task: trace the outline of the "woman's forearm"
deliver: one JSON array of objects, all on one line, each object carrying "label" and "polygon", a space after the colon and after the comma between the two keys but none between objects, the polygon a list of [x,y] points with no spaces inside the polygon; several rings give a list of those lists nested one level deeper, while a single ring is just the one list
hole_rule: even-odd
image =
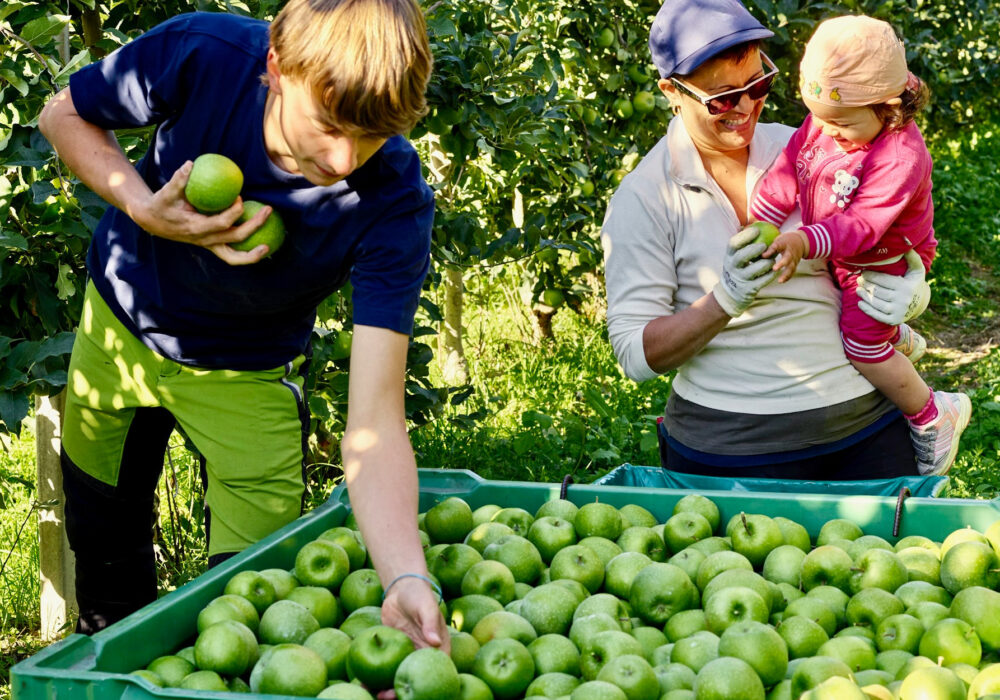
[{"label": "woman's forearm", "polygon": [[712,293],[708,293],[686,308],[669,316],[662,316],[649,322],[643,330],[643,347],[647,363],[651,369],[659,373],[665,373],[678,367],[700,352],[728,323],[732,319],[718,303]]}]

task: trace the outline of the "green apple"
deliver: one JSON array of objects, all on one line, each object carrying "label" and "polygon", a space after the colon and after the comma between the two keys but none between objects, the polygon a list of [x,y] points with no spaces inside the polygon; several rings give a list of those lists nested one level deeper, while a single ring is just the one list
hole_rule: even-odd
[{"label": "green apple", "polygon": [[927,549],[936,554],[940,559],[940,544],[935,542],[929,538],[921,535],[909,535],[895,542],[894,549],[897,553],[906,548],[911,547],[919,547]]},{"label": "green apple", "polygon": [[980,586],[974,586],[963,589],[956,594],[951,604],[950,611],[951,616],[963,620],[974,628],[982,643],[983,649],[989,652],[1000,651],[1000,593]]},{"label": "green apple", "polygon": [[[339,625],[344,620],[344,615],[337,597],[327,588],[316,586],[299,586],[292,590],[284,600],[298,603],[307,609],[317,621],[321,627],[331,627]],[[373,606],[381,604],[381,587],[379,583],[378,588],[379,595],[376,599],[367,601],[365,605]],[[357,604],[350,612],[363,606]],[[347,595],[348,600],[352,600],[351,595]]]},{"label": "green apple", "polygon": [[[831,585],[845,591],[850,591],[850,578],[853,562],[850,556],[841,548],[828,544],[824,544],[817,547],[808,553],[802,563],[801,572],[801,584],[804,590],[808,591],[812,588],[822,585]],[[828,521],[827,525],[833,521]]]},{"label": "green apple", "polygon": [[876,535],[863,535],[851,541],[846,550],[851,557],[856,561],[860,555],[870,549],[881,549],[893,552],[895,551],[893,546],[883,538]]},{"label": "green apple", "polygon": [[628,700],[657,700],[660,696],[660,686],[652,667],[642,655],[626,654],[610,659],[599,671],[596,680],[609,682],[616,686],[624,691]]},{"label": "green apple", "polygon": [[763,683],[749,663],[737,658],[724,656],[708,662],[698,671],[694,685],[695,700],[764,700],[765,694]]},{"label": "green apple", "polygon": [[676,690],[692,690],[696,677],[696,673],[689,667],[679,663],[668,663],[652,667],[659,681],[661,695]]},{"label": "green apple", "polygon": [[990,544],[972,540],[955,543],[949,549],[942,545],[943,554],[940,566],[940,576],[943,587],[954,595],[964,588],[979,586],[995,590],[1000,584],[1000,560]]},{"label": "green apple", "polygon": [[852,679],[845,678],[838,676],[834,676],[821,682],[801,696],[801,700],[869,700],[869,695],[860,689]]},{"label": "green apple", "polygon": [[343,526],[339,526],[327,530],[320,534],[318,538],[328,540],[342,547],[348,555],[351,571],[363,568],[368,554],[359,531]]},{"label": "green apple", "polygon": [[654,562],[644,568],[636,574],[629,591],[629,601],[634,612],[647,623],[662,626],[674,613],[696,607],[698,603],[698,589],[683,570],[673,564]]},{"label": "green apple", "polygon": [[343,681],[333,681],[322,691],[321,691],[317,697],[324,700],[328,699],[333,700],[374,700],[373,696],[359,684]]},{"label": "green apple", "polygon": [[394,674],[393,685],[397,700],[439,700],[443,698],[455,698],[461,692],[461,683],[457,669],[447,653],[435,647],[425,647],[414,651],[402,660]]},{"label": "green apple", "polygon": [[288,593],[299,584],[292,573],[287,570],[278,568],[269,568],[258,572],[267,579],[272,584],[276,595],[275,600],[281,600],[287,597]]},{"label": "green apple", "polygon": [[982,657],[982,647],[980,639],[971,625],[959,618],[947,618],[936,623],[924,633],[919,645],[919,654],[944,665],[950,665],[956,663],[966,663],[978,666]]},{"label": "green apple", "polygon": [[340,624],[339,629],[347,634],[353,639],[361,632],[369,627],[376,626],[381,624],[381,608],[374,606],[366,606],[356,610],[348,615],[342,624]]},{"label": "green apple", "polygon": [[719,589],[704,601],[704,610],[708,629],[714,633],[720,635],[729,627],[740,622],[755,621],[763,623],[767,621],[769,616],[768,605],[758,593],[750,588],[739,586],[732,586]]},{"label": "green apple", "polygon": [[673,515],[664,523],[663,538],[665,543],[671,552],[676,553],[681,551],[696,541],[712,536],[713,530],[709,520],[699,513],[694,511],[682,511]]},{"label": "green apple", "polygon": [[998,554],[1000,557],[1000,518],[988,526],[984,532],[984,536]]},{"label": "green apple", "polygon": [[776,594],[772,584],[754,571],[750,571],[740,568],[726,569],[714,577],[707,583],[701,595],[701,599],[703,607],[707,606],[709,600],[717,591],[729,587],[743,587],[750,588],[758,594],[767,607],[769,614],[773,605],[773,601]]},{"label": "green apple", "polygon": [[776,628],[777,632],[786,643],[789,657],[793,659],[810,657],[815,655],[818,650],[829,638],[828,633],[818,622],[804,615],[793,615],[784,617]]},{"label": "green apple", "polygon": [[347,553],[342,547],[328,540],[317,539],[302,546],[296,555],[294,569],[296,578],[302,585],[313,586],[321,586],[336,591],[350,571],[350,561]]},{"label": "green apple", "polygon": [[652,528],[658,524],[657,518],[647,509],[637,504],[630,503],[624,505],[619,508],[619,512],[623,519],[625,528],[634,526]]},{"label": "green apple", "polygon": [[897,672],[895,678],[897,682],[900,682],[911,673],[920,668],[930,667],[939,665],[929,658],[922,655],[913,656],[906,660]]},{"label": "green apple", "polygon": [[713,535],[689,544],[688,549],[696,550],[707,556],[720,551],[732,551],[731,540],[723,537]]},{"label": "green apple", "polygon": [[430,566],[430,573],[438,579],[446,599],[460,596],[462,581],[467,571],[475,564],[483,560],[482,554],[470,545],[462,543],[453,543],[442,549]]},{"label": "green apple", "polygon": [[360,632],[352,641],[348,649],[347,660],[348,672],[363,683],[368,690],[381,691],[393,687],[393,681],[396,671],[404,659],[414,651],[413,643],[405,633],[397,629],[383,625],[375,625]]},{"label": "green apple", "polygon": [[931,551],[922,547],[910,547],[897,551],[899,558],[906,568],[909,581],[924,581],[939,586],[941,582],[940,573],[940,559]]},{"label": "green apple", "polygon": [[724,571],[739,568],[752,571],[754,566],[744,555],[734,551],[719,551],[708,555],[699,565],[694,581],[702,592],[710,580]]},{"label": "green apple", "polygon": [[697,673],[709,662],[719,657],[718,647],[720,640],[719,636],[706,630],[677,641],[674,645],[671,654],[670,660],[687,666]]},{"label": "green apple", "polygon": [[610,504],[597,501],[582,505],[574,518],[574,526],[579,539],[592,536],[604,537],[613,541],[617,539],[623,528],[622,517],[617,508]]},{"label": "green apple", "polygon": [[663,538],[655,532],[652,528],[644,526],[632,526],[626,528],[615,543],[625,552],[638,552],[646,555],[653,561],[663,562],[666,558],[666,552]]},{"label": "green apple", "polygon": [[775,583],[783,582],[795,586],[800,585],[802,563],[807,553],[795,545],[783,544],[769,552],[763,563],[762,572],[764,578]]},{"label": "green apple", "polygon": [[901,650],[887,650],[876,654],[876,669],[884,671],[895,678],[899,672],[915,655],[912,653]]},{"label": "green apple", "polygon": [[258,633],[261,642],[274,645],[285,643],[297,644],[301,645],[307,637],[320,628],[319,622],[306,607],[295,601],[286,599],[271,604],[261,617]]},{"label": "green apple", "polygon": [[576,687],[580,685],[581,681],[578,676],[563,672],[538,672],[536,662],[536,669],[537,675],[525,691],[525,698],[553,698],[568,697]]},{"label": "green apple", "polygon": [[582,649],[587,640],[592,639],[597,633],[610,630],[615,631],[623,631],[620,622],[607,613],[595,613],[589,615],[573,618],[568,635],[570,640],[575,644],[578,649]]},{"label": "green apple", "polygon": [[699,607],[688,610],[680,611],[669,618],[663,628],[669,642],[675,642],[691,636],[697,632],[708,629],[705,611]]},{"label": "green apple", "polygon": [[323,659],[327,668],[327,676],[330,681],[347,679],[346,669],[347,655],[352,640],[348,635],[339,629],[329,628],[321,628],[309,636],[302,645],[313,650]]},{"label": "green apple", "polygon": [[861,590],[852,596],[847,605],[846,612],[847,622],[852,625],[864,625],[876,630],[878,624],[887,617],[905,612],[905,606],[896,596],[880,588],[868,588]]},{"label": "green apple", "polygon": [[257,639],[253,632],[244,624],[233,620],[224,620],[208,628],[199,634],[194,645],[194,650],[196,665],[199,669],[213,671],[226,676],[240,676],[257,662],[260,654]]},{"label": "green apple", "polygon": [[1000,663],[992,663],[982,668],[974,679],[970,685],[968,697],[973,698],[982,698],[988,696],[992,697],[992,694],[1000,694]]},{"label": "green apple", "polygon": [[227,692],[229,689],[225,681],[217,672],[209,670],[197,670],[186,676],[178,687],[187,690]]},{"label": "green apple", "polygon": [[942,559],[951,548],[960,543],[967,542],[976,542],[989,545],[990,543],[984,534],[975,529],[970,526],[957,529],[948,534],[946,538],[942,541],[940,548],[940,554]]},{"label": "green apple", "polygon": [[793,698],[798,698],[804,693],[830,678],[835,676],[839,676],[851,680],[851,669],[843,661],[831,657],[819,656],[800,659],[791,678],[791,692]]},{"label": "green apple", "polygon": [[849,580],[851,594],[867,588],[880,588],[892,593],[900,586],[908,581],[908,573],[906,567],[898,555],[892,551],[876,548],[870,548],[861,553],[854,561]]},{"label": "green apple", "polygon": [[827,603],[822,600],[807,595],[799,599],[790,602],[785,609],[782,624],[788,619],[795,616],[803,616],[819,624],[828,636],[833,636],[837,630],[837,619],[836,614]]},{"label": "green apple", "polygon": [[629,634],[618,630],[607,630],[595,634],[590,638],[583,641],[580,658],[580,668],[583,678],[590,680],[596,679],[601,669],[613,658],[627,654],[642,655],[643,651],[640,643]]},{"label": "green apple", "polygon": [[930,628],[935,623],[952,615],[949,607],[933,601],[921,601],[912,606],[907,608],[905,612],[919,620],[925,630]]},{"label": "green apple", "polygon": [[503,508],[496,504],[485,504],[472,511],[473,528],[482,524],[490,522],[495,514]]},{"label": "green apple", "polygon": [[838,539],[855,540],[864,534],[860,526],[850,520],[842,518],[834,518],[824,523],[821,527],[816,539],[816,545],[820,546],[828,544],[831,540]]},{"label": "green apple", "polygon": [[263,655],[251,674],[250,685],[253,692],[280,695],[310,696],[315,698],[327,685],[327,667],[322,658],[313,650],[301,645],[282,643],[274,646]]},{"label": "green apple", "polygon": [[901,700],[920,699],[926,698],[936,700],[966,700],[966,687],[962,679],[951,670],[946,668],[932,666],[918,669],[906,677],[899,688],[899,696]]},{"label": "green apple", "polygon": [[253,632],[258,629],[260,617],[254,605],[245,597],[229,594],[224,594],[213,599],[197,614],[197,629],[200,634],[208,627],[222,620],[234,620],[246,624]]},{"label": "green apple", "polygon": [[600,613],[606,614],[619,622],[623,631],[628,631],[631,625],[630,618],[630,606],[624,600],[609,592],[600,592],[588,597],[577,605],[573,615],[573,620],[578,618]]},{"label": "green apple", "polygon": [[275,588],[268,578],[255,571],[248,570],[239,572],[229,579],[223,593],[242,596],[251,602],[259,613],[263,613],[265,609],[277,599]]},{"label": "green apple", "polygon": [[535,519],[528,531],[526,537],[538,550],[542,559],[546,564],[550,564],[554,555],[561,549],[577,542],[577,537],[575,529],[571,521],[555,516],[542,516]]},{"label": "green apple", "polygon": [[755,221],[748,224],[744,229],[753,229],[757,231],[757,236],[752,243],[762,243],[768,247],[780,235],[780,231],[773,223],[762,221]]},{"label": "green apple", "polygon": [[482,553],[485,560],[494,560],[502,563],[510,570],[516,582],[535,584],[545,566],[541,554],[535,545],[523,536],[514,534],[502,537],[495,542],[487,546]]},{"label": "green apple", "polygon": [[833,638],[844,637],[858,637],[874,645],[875,641],[875,629],[867,626],[847,626],[837,631]]},{"label": "green apple", "polygon": [[472,510],[468,503],[461,498],[452,496],[436,504],[426,511],[424,525],[432,541],[436,543],[461,543],[473,527]]},{"label": "green apple", "polygon": [[788,666],[789,656],[787,644],[780,634],[770,625],[754,621],[746,621],[731,625],[721,634],[718,649],[720,656],[729,656],[742,659],[752,667],[766,687],[771,687],[784,678]]},{"label": "green apple", "polygon": [[483,644],[476,656],[474,667],[474,674],[488,685],[497,700],[511,700],[522,695],[535,676],[535,668],[532,656],[524,644],[513,638],[493,639]]},{"label": "green apple", "polygon": [[482,646],[495,639],[505,639],[510,638],[515,639],[526,645],[537,638],[537,634],[531,624],[526,619],[515,613],[505,610],[488,614],[478,621],[471,633],[476,640]]},{"label": "green apple", "polygon": [[721,517],[718,506],[709,498],[700,494],[688,494],[678,500],[673,509],[671,514],[675,515],[684,512],[697,512],[708,520],[712,532],[716,531],[720,525]]},{"label": "green apple", "polygon": [[[137,677],[142,679],[157,687],[168,687],[163,679],[157,674],[147,669],[138,669],[129,673],[128,675]],[[204,672],[216,675],[219,676],[213,672]],[[187,675],[192,675],[195,671],[193,671]],[[183,679],[179,682],[183,683]]]},{"label": "green apple", "polygon": [[480,644],[475,639],[469,632],[458,631],[453,627],[448,627],[451,645],[451,650],[450,655],[459,673],[471,673],[473,667],[475,655],[480,648]]},{"label": "green apple", "polygon": [[638,552],[622,552],[608,561],[605,567],[604,590],[620,599],[628,599],[632,583],[638,573],[653,562],[651,558],[645,554]]},{"label": "green apple", "polygon": [[449,603],[449,609],[448,620],[450,625],[460,631],[470,632],[483,617],[490,613],[503,610],[503,605],[494,598],[483,595],[468,595],[453,599]]},{"label": "green apple", "polygon": [[574,579],[564,578],[547,581],[564,587],[576,598],[578,604],[588,597],[591,593],[581,582]]},{"label": "green apple", "polygon": [[567,634],[573,619],[577,605],[572,596],[568,594],[564,588],[554,583],[539,585],[529,592],[521,601],[521,605],[518,614],[530,623],[538,635],[557,634],[563,635]]},{"label": "green apple", "polygon": [[888,616],[878,623],[875,632],[875,644],[879,652],[891,649],[900,649],[913,653],[917,652],[920,640],[924,633],[925,628],[922,622],[912,615],[904,613]]},{"label": "green apple", "polygon": [[667,563],[677,566],[683,570],[692,581],[697,578],[697,572],[702,562],[706,559],[708,555],[692,546],[688,547],[670,557],[667,561]]},{"label": "green apple", "polygon": [[515,599],[515,579],[509,568],[499,561],[491,560],[483,560],[472,564],[464,575],[461,584],[461,595],[484,595],[494,598],[503,605],[505,605]]},{"label": "green apple", "polygon": [[795,546],[807,553],[812,549],[809,533],[804,526],[797,522],[788,518],[781,516],[777,516],[772,519],[778,525],[782,532],[785,544]]},{"label": "green apple", "polygon": [[600,558],[604,566],[612,559],[623,552],[616,542],[604,537],[594,536],[589,536],[579,540],[577,544],[587,547],[594,551]]},{"label": "green apple", "polygon": [[[566,547],[557,552],[553,558],[549,569],[552,580],[566,578],[578,581],[584,585],[590,593],[596,592],[604,581],[604,565],[600,557],[591,548],[578,544]],[[582,513],[587,506],[580,509]]]},{"label": "green apple", "polygon": [[886,671],[877,668],[858,671],[853,674],[857,685],[863,689],[869,685],[874,685],[887,686],[894,681],[894,674],[891,674]]},{"label": "green apple", "polygon": [[591,680],[580,684],[568,697],[568,700],[629,700],[624,691],[613,684],[605,681]]},{"label": "green apple", "polygon": [[537,509],[534,515],[536,522],[539,518],[546,517],[556,517],[572,523],[579,509],[573,502],[565,499],[556,498],[545,502]]},{"label": "green apple", "polygon": [[517,507],[504,507],[493,516],[492,521],[508,525],[513,530],[515,534],[525,536],[534,520],[534,516],[523,508]]},{"label": "green apple", "polygon": [[[374,569],[366,568],[360,568],[353,571],[344,579],[339,592],[339,599],[345,610],[349,613],[361,607],[381,604],[383,592],[379,576]],[[337,623],[325,623],[317,617],[322,626],[332,626]]]},{"label": "green apple", "polygon": [[876,648],[872,642],[859,636],[837,636],[830,639],[821,646],[817,652],[817,656],[825,656],[839,659],[850,668],[852,672],[856,671],[876,668]]},{"label": "green apple", "polygon": [[459,672],[460,686],[460,692],[457,700],[493,700],[493,695],[492,691],[486,683],[471,673]]},{"label": "green apple", "polygon": [[748,559],[755,568],[762,566],[767,556],[771,551],[784,543],[783,535],[780,527],[768,516],[761,514],[749,514],[741,513],[740,521],[733,530],[731,535],[734,551],[741,553]]},{"label": "green apple", "polygon": [[941,586],[922,581],[909,581],[897,589],[894,593],[908,608],[919,602],[926,601],[936,602],[949,607],[952,602],[952,595]]},{"label": "green apple", "polygon": [[790,602],[799,598],[804,597],[805,594],[796,586],[783,582],[776,584],[778,595],[775,599],[773,610],[784,612]]},{"label": "green apple", "polygon": [[652,664],[653,653],[663,645],[668,643],[668,639],[664,631],[657,627],[647,625],[635,626],[630,630],[630,634],[638,640],[643,650],[643,656]]},{"label": "green apple", "polygon": [[515,534],[512,528],[502,523],[492,522],[482,523],[474,526],[465,537],[462,543],[472,547],[481,554],[485,551],[486,547],[498,541],[503,537]]},{"label": "green apple", "polygon": [[194,663],[177,655],[165,655],[156,658],[148,664],[146,670],[154,674],[163,682],[158,685],[168,687],[178,687],[182,681],[184,677],[194,672],[196,668]]},{"label": "green apple", "polygon": [[577,646],[566,636],[559,634],[543,634],[526,646],[534,659],[536,675],[554,673],[576,676],[580,675],[580,655]]}]

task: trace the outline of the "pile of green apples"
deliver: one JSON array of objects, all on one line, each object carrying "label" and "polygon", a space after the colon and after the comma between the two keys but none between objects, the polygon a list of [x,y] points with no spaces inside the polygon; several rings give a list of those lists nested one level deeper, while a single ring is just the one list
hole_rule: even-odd
[{"label": "pile of green apples", "polygon": [[722,524],[718,506],[704,495],[689,494],[678,500],[664,523],[642,506],[550,500],[532,513],[520,507],[486,505],[473,510],[463,498],[447,497],[419,516],[428,569],[443,594],[442,611],[449,624],[451,653],[434,648],[417,649],[405,634],[381,623],[382,588],[352,517],[299,549],[292,570],[241,571],[198,615],[195,643],[134,672],[161,686],[355,700],[395,696],[401,700],[514,700],[520,698],[586,700],[867,700],[962,700],[1000,696],[1000,520],[984,532],[963,527],[939,542],[913,535],[891,543],[842,518],[826,521],[813,540],[804,526],[788,518],[741,512]]}]

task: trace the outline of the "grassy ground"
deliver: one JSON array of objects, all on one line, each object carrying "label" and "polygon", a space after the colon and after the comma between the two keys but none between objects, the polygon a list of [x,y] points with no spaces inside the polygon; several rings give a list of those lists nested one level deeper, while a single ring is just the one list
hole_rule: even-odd
[{"label": "grassy ground", "polygon": [[[554,317],[555,341],[537,342],[533,334],[533,318],[515,300],[516,292],[478,284],[468,294],[465,345],[476,392],[464,404],[448,408],[439,419],[411,433],[420,467],[470,468],[486,478],[558,482],[567,473],[579,482],[590,481],[619,463],[657,464],[655,421],[670,391],[668,378],[637,385],[623,377],[607,342],[599,308],[587,319],[564,309]],[[991,499],[1000,493],[1000,322],[994,307],[1000,292],[1000,181],[982,177],[1000,157],[1000,137],[978,135],[935,145],[936,223],[941,246],[934,270],[932,308],[913,325],[928,337],[930,350],[919,369],[936,388],[969,391],[974,403],[974,420],[962,440],[963,448],[951,474],[953,496]],[[37,514],[34,509],[34,444],[30,429],[0,450],[0,564],[0,700],[9,698],[8,667],[38,650]],[[162,591],[167,592],[204,569],[203,522],[197,465],[176,435],[160,486],[160,521],[157,552]]]}]

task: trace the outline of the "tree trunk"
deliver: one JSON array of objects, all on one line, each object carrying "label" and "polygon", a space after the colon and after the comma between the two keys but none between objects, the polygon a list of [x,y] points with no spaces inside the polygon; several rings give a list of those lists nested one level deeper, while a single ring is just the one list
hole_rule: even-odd
[{"label": "tree trunk", "polygon": [[62,412],[65,405],[65,391],[54,397],[37,397],[35,402],[36,444],[36,457],[38,476],[38,502],[53,504],[38,510],[39,532],[41,636],[44,641],[53,641],[63,636],[64,628],[77,611],[75,595],[75,560],[65,535],[64,502],[60,461]]},{"label": "tree trunk", "polygon": [[461,268],[446,267],[442,279],[444,297],[443,312],[444,317],[438,337],[438,356],[439,366],[445,381],[454,386],[467,384],[469,380],[468,366],[464,353],[462,320],[464,287]]},{"label": "tree trunk", "polygon": [[544,310],[536,307],[533,311],[537,321],[537,328],[539,336],[541,340],[552,340],[554,336],[552,328],[552,319],[555,314],[555,310],[550,307],[544,307],[550,310]]}]

